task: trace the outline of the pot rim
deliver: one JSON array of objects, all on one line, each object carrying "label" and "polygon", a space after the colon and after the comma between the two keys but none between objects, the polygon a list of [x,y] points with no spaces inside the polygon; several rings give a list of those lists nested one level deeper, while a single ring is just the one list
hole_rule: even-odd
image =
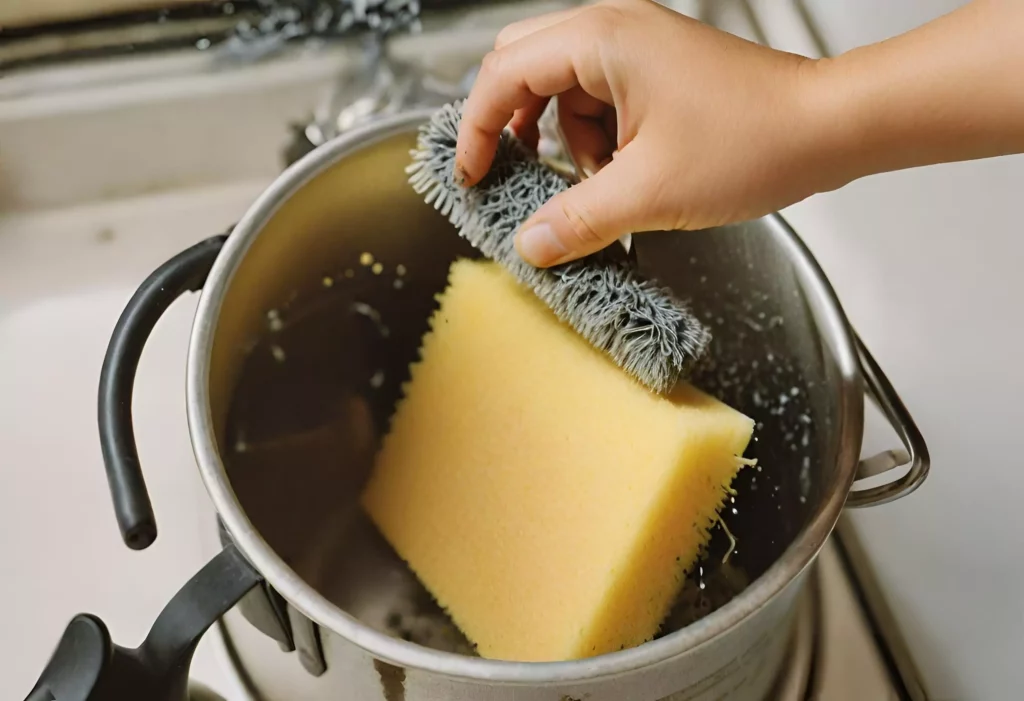
[{"label": "pot rim", "polygon": [[853,334],[834,291],[808,249],[778,213],[766,217],[779,232],[809,294],[824,301],[816,318],[821,334],[832,342],[842,383],[839,411],[839,468],[836,481],[810,521],[771,567],[726,605],[685,628],[635,648],[581,660],[543,663],[491,660],[432,650],[376,631],[340,609],[300,578],[263,539],[245,514],[231,486],[218,451],[209,398],[209,375],[213,343],[222,303],[237,270],[249,248],[278,208],[305,184],[344,157],[419,126],[430,118],[434,109],[418,109],[374,121],[333,139],[289,167],[265,190],[236,225],[210,271],[196,310],[187,356],[186,405],[191,441],[203,482],[232,539],[268,583],[305,616],[381,660],[400,667],[475,681],[516,684],[542,684],[592,680],[646,667],[689,653],[741,624],[779,594],[813,562],[838,520],[855,477],[863,431],[863,385]]}]

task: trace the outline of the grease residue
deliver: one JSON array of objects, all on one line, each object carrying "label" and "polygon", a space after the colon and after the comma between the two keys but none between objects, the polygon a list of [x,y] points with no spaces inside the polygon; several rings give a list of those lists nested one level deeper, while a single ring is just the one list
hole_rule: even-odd
[{"label": "grease residue", "polygon": [[380,678],[382,690],[384,695],[385,701],[405,701],[406,696],[405,689],[405,670],[399,667],[394,666],[380,660],[374,660],[374,666]]}]

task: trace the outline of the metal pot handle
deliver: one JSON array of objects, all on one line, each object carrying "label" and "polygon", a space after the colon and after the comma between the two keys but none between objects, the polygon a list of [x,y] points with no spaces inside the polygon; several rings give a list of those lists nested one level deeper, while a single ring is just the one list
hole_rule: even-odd
[{"label": "metal pot handle", "polygon": [[930,459],[927,446],[916,424],[890,382],[859,336],[854,333],[861,370],[867,387],[868,395],[884,414],[903,443],[904,448],[886,451],[862,460],[859,464],[855,480],[862,480],[898,468],[910,467],[902,477],[887,483],[868,488],[851,490],[846,503],[850,507],[864,507],[887,503],[903,497],[917,489],[924,481],[930,469]]},{"label": "metal pot handle", "polygon": [[222,235],[209,238],[181,252],[162,265],[147,278],[132,296],[117,322],[105,355],[99,382],[98,415],[100,441],[116,518],[125,544],[135,550],[145,549],[155,541],[157,534],[154,514],[140,466],[131,417],[134,380],[144,346],[157,322],[172,303],[184,293],[201,289],[227,237]]},{"label": "metal pot handle", "polygon": [[144,699],[148,701],[187,701],[190,664],[198,642],[210,626],[264,580],[233,544],[229,544],[184,585],[160,613],[142,644],[133,650],[114,644],[104,622],[92,614],[78,614],[67,626],[50,660],[25,701],[121,701],[125,699]]}]

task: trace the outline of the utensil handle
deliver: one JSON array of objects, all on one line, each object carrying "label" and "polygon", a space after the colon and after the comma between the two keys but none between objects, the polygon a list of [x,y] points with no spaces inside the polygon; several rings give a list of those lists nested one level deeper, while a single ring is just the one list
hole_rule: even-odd
[{"label": "utensil handle", "polygon": [[100,376],[98,400],[98,417],[100,441],[115,513],[123,539],[128,547],[137,550],[145,549],[155,541],[157,532],[152,506],[140,467],[132,421],[132,400],[136,372],[143,349],[155,325],[174,301],[184,293],[201,289],[226,239],[226,234],[207,239],[174,256],[150,275],[136,291],[120,316],[109,341]]},{"label": "utensil handle", "polygon": [[144,642],[138,648],[128,649],[115,644],[102,620],[92,614],[78,614],[68,625],[52,656],[25,701],[119,701],[130,699],[153,701],[187,701],[190,664],[197,644],[209,627],[264,579],[233,544],[229,544],[184,585],[159,614]]},{"label": "utensil handle", "polygon": [[896,480],[868,488],[856,489],[856,482],[847,499],[847,506],[854,507],[872,506],[893,501],[913,492],[925,481],[930,468],[930,458],[927,446],[916,424],[892,385],[859,336],[855,334],[855,338],[860,365],[869,396],[884,414],[903,444],[903,449],[885,451],[860,462],[856,477],[858,481],[884,473],[897,468],[909,468],[905,474]]}]

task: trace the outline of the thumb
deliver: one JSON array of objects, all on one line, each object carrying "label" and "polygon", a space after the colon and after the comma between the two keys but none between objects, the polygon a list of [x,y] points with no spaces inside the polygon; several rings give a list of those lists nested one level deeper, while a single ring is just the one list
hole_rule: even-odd
[{"label": "thumb", "polygon": [[627,146],[607,165],[596,174],[552,198],[524,223],[515,239],[516,250],[525,261],[537,267],[548,267],[579,258],[604,248],[624,234],[651,228],[648,220],[652,212],[650,170],[643,167],[643,160],[636,150]]}]

